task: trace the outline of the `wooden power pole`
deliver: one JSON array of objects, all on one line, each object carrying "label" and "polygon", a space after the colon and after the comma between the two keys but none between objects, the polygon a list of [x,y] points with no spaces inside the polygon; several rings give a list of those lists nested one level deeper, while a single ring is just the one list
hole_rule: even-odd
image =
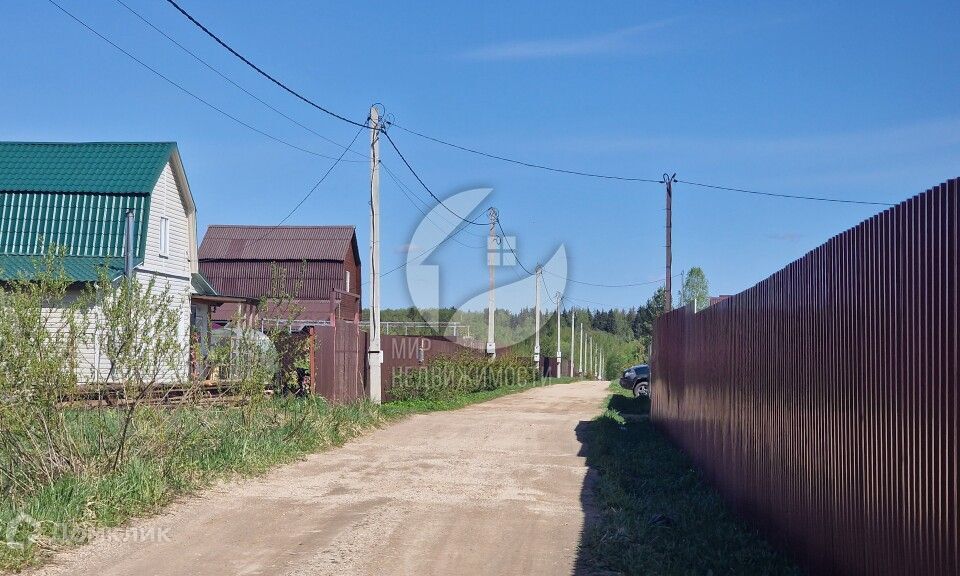
[{"label": "wooden power pole", "polygon": [[672,184],[676,179],[676,173],[669,175],[664,172],[663,181],[666,187],[665,210],[666,225],[665,228],[666,239],[665,246],[666,259],[665,282],[665,311],[668,312],[672,310],[672,211]]}]

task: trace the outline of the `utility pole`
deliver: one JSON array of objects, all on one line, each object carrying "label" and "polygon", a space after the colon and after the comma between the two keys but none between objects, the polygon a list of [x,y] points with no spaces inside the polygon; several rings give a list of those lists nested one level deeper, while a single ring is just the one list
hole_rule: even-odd
[{"label": "utility pole", "polygon": [[370,109],[371,147],[371,189],[370,194],[371,216],[370,272],[371,276],[371,290],[370,337],[368,353],[368,380],[370,388],[370,400],[375,404],[380,404],[382,400],[381,366],[382,362],[381,336],[380,299],[380,221],[379,172],[379,140],[380,132],[379,111],[375,105]]},{"label": "utility pole", "polygon": [[578,366],[581,373],[585,373],[584,368],[584,325],[581,321],[580,328],[580,335],[579,358]]},{"label": "utility pole", "polygon": [[589,371],[593,371],[593,339],[591,335],[589,338],[589,342],[587,351],[588,353],[587,365]]},{"label": "utility pole", "polygon": [[488,297],[488,321],[486,351],[490,359],[496,358],[495,329],[495,266],[499,252],[495,231],[498,215],[497,209],[491,206],[488,210],[489,228],[488,251],[489,284]]},{"label": "utility pole", "polygon": [[663,182],[666,187],[665,210],[666,224],[665,228],[666,232],[666,241],[665,245],[666,259],[665,282],[665,311],[668,312],[672,310],[672,207],[672,183],[676,181],[676,173],[670,175],[663,173]]},{"label": "utility pole", "polygon": [[570,377],[573,377],[575,373],[575,353],[576,331],[575,310],[571,309],[571,336],[570,371]]},{"label": "utility pole", "polygon": [[556,303],[557,331],[556,365],[556,377],[562,376],[561,371],[561,351],[560,328],[561,325],[560,320],[560,313],[561,295],[559,291],[555,295]]},{"label": "utility pole", "polygon": [[536,292],[535,303],[535,342],[533,360],[538,375],[541,375],[540,362],[540,355],[541,351],[540,342],[540,310],[541,304],[540,285],[541,281],[542,267],[538,264],[536,268],[535,277]]}]

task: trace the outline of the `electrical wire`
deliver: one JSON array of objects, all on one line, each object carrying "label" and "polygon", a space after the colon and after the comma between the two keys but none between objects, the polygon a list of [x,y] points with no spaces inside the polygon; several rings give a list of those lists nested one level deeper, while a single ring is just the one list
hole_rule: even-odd
[{"label": "electrical wire", "polygon": [[559,168],[515,159],[504,156],[486,152],[460,145],[422,133],[398,124],[394,123],[393,126],[424,139],[462,151],[488,158],[526,167],[564,174],[610,180],[663,184],[662,180],[606,174],[595,173]]},{"label": "electrical wire", "polygon": [[[582,281],[551,272],[545,268],[541,268],[543,272],[568,282],[594,287],[605,288],[621,288],[643,286],[661,283],[665,280],[661,279],[641,282],[620,284],[615,284],[595,283]],[[499,218],[496,223],[500,231],[500,237],[513,254],[518,264],[528,275],[534,275],[523,263],[520,259],[518,254],[506,239],[506,235]],[[683,274],[677,274],[672,277],[680,276]]]},{"label": "electrical wire", "polygon": [[[397,173],[390,169],[381,159],[380,166],[396,184],[400,187],[402,192],[405,191],[405,195],[410,199],[416,200],[418,204],[423,206],[428,211],[434,208],[430,204],[408,186]],[[463,233],[472,236],[486,240],[489,234],[478,234],[470,231],[470,228],[463,228]],[[455,222],[448,218],[444,217],[443,213],[429,214],[429,216],[435,216],[445,222],[452,224],[459,225],[459,222]],[[421,213],[427,216],[428,214],[415,205]]]},{"label": "electrical wire", "polygon": [[[601,288],[622,288],[644,286],[661,283],[664,281],[664,278],[653,280],[640,282],[619,284],[615,284],[595,283],[577,280],[544,270],[546,272],[551,275],[569,282],[582,285]],[[682,274],[677,274],[672,276],[675,278]]]},{"label": "electrical wire", "polygon": [[500,231],[500,236],[501,242],[505,243],[509,249],[512,253],[518,265],[529,275],[535,274],[529,270],[523,263],[520,259],[519,256],[513,247],[507,240],[506,234],[502,227],[499,216],[496,220],[496,224]]},{"label": "electrical wire", "polygon": [[[424,219],[428,221],[441,232],[445,232],[444,228],[432,220],[429,213],[423,210],[414,200],[414,197],[422,203],[424,201],[415,195],[400,181],[398,177],[381,162],[381,167],[384,168],[388,175],[398,187],[401,192],[414,207],[419,212],[423,215]],[[450,235],[448,238],[453,240],[462,246],[473,249],[483,249],[486,245],[476,245],[468,244],[460,240],[454,235]],[[467,231],[466,227],[461,227],[460,231]]]},{"label": "electrical wire", "polygon": [[[325,141],[343,149],[343,145],[314,130],[265,101],[232,79],[194,52],[172,37],[122,0],[116,0],[116,2],[185,53],[227,82],[267,108],[303,129]],[[354,150],[350,150],[355,154],[365,158],[363,154]]]},{"label": "electrical wire", "polygon": [[474,225],[486,225],[489,223],[476,220],[471,220],[458,214],[451,209],[427,186],[423,180],[401,152],[386,129],[382,129],[381,133],[386,137],[388,142],[409,170],[421,185],[430,195],[433,199],[443,206],[450,213],[466,223]]},{"label": "electrical wire", "polygon": [[[408,259],[403,263],[388,270],[380,274],[381,278],[404,268],[415,261],[427,255],[440,246],[460,231],[455,230],[451,235],[430,247],[420,252],[416,255]],[[370,283],[368,279],[361,284],[366,285]],[[464,226],[464,224],[460,224],[460,226]]]},{"label": "electrical wire", "polygon": [[331,173],[337,165],[339,165],[345,155],[350,148],[356,141],[359,136],[363,131],[365,127],[361,127],[357,132],[348,146],[344,148],[340,155],[313,186],[288,213],[281,221],[248,245],[256,244],[264,239],[279,228],[292,217],[303,204],[307,201],[326,179]]},{"label": "electrical wire", "polygon": [[715,185],[700,183],[684,180],[676,179],[675,182],[681,183],[693,186],[734,192],[772,197],[827,202],[852,204],[886,206],[892,206],[895,204],[883,202],[844,199],[824,197],[775,193],[758,191]]},{"label": "electrical wire", "polygon": [[283,145],[314,156],[330,160],[339,160],[335,157],[326,155],[297,145],[273,135],[234,116],[186,88],[126,50],[92,27],[84,21],[66,9],[54,0],[47,0],[53,6],[108,44],[160,78],[211,109],[246,128]]},{"label": "electrical wire", "polygon": [[184,9],[174,0],[168,0],[166,1],[216,42],[258,73],[301,101],[330,116],[358,127],[367,127],[365,123],[356,122],[325,107],[320,105],[291,88],[259,67],[234,49],[218,36],[201,23]]},{"label": "electrical wire", "polygon": [[[292,95],[311,106],[337,119],[359,126],[360,124],[332,111],[325,107],[320,105],[291,88],[267,72],[240,53],[188,12],[174,0],[166,1],[197,27],[221,46],[258,73]],[[659,183],[659,180],[599,174],[558,168],[518,160],[485,152],[459,145],[437,138],[429,136],[420,132],[397,125],[401,129],[425,139],[457,149],[489,158],[507,162],[527,167],[567,174],[614,180],[640,182]]]},{"label": "electrical wire", "polygon": [[[563,174],[609,180],[663,184],[664,180],[591,172],[561,168],[517,159],[476,149],[435,137],[391,121],[391,125],[423,139],[461,151],[504,162],[525,167]],[[175,9],[216,42],[258,73],[292,95],[311,106],[337,119],[358,126],[362,125],[319,104],[297,92],[246,58],[195,18],[174,0],[167,0]],[[888,206],[893,204],[881,202],[850,200],[815,196],[772,193],[681,180],[677,181],[688,185],[763,196],[804,200],[852,204]],[[404,158],[404,162],[426,189],[433,195],[413,169]],[[393,144],[392,138],[387,135],[388,140]],[[469,222],[473,224],[483,224],[479,222]]]}]

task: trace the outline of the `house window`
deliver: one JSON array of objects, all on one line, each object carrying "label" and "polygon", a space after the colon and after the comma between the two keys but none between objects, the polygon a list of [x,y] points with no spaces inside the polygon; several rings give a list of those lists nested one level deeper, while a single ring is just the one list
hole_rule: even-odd
[{"label": "house window", "polygon": [[350,271],[348,270],[346,271],[345,272],[345,291],[350,293],[351,289],[351,284]]},{"label": "house window", "polygon": [[169,257],[169,219],[161,216],[160,223],[160,231],[159,252],[161,257]]}]

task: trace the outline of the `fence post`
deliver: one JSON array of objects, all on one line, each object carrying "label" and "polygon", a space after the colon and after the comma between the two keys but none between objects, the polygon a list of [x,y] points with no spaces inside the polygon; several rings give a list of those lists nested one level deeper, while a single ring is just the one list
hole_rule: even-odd
[{"label": "fence post", "polygon": [[315,327],[311,326],[308,331],[309,347],[309,364],[310,368],[309,383],[309,390],[312,395],[316,392],[316,384],[315,380],[316,376],[315,359],[315,331],[316,333]]}]

